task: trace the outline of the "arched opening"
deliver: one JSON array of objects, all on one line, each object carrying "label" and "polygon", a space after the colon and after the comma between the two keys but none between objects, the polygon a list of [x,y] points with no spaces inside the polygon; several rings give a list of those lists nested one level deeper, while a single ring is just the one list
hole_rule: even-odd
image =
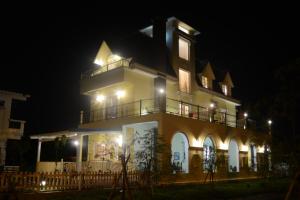
[{"label": "arched opening", "polygon": [[249,147],[248,154],[249,168],[253,171],[257,171],[257,152],[255,144],[251,143]]},{"label": "arched opening", "polygon": [[231,140],[229,144],[228,154],[229,156],[229,163],[228,161],[229,172],[239,172],[239,151],[237,143],[235,140]]},{"label": "arched opening", "polygon": [[171,148],[172,154],[171,163],[173,167],[173,172],[180,171],[184,173],[188,173],[189,169],[189,165],[188,152],[189,144],[186,136],[182,133],[178,132],[173,137],[171,143]]},{"label": "arched opening", "polygon": [[215,146],[213,140],[212,141],[211,137],[206,137],[203,144],[203,169],[206,171],[210,170],[214,170],[215,160],[216,159],[215,154]]}]

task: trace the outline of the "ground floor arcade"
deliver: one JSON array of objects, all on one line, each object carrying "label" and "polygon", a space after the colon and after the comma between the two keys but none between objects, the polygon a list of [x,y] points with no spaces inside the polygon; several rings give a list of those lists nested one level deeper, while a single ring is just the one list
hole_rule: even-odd
[{"label": "ground floor arcade", "polygon": [[[37,171],[52,171],[56,170],[65,171],[117,171],[121,169],[119,157],[126,147],[126,153],[130,155],[130,161],[128,167],[131,170],[138,170],[143,168],[144,160],[141,160],[141,154],[155,155],[155,148],[151,148],[151,145],[157,145],[158,140],[163,143],[164,148],[159,156],[161,161],[160,167],[162,172],[169,172],[169,174],[179,174],[184,177],[206,174],[211,168],[218,173],[230,174],[245,174],[254,173],[260,169],[265,163],[265,156],[270,150],[267,145],[265,135],[242,129],[227,127],[223,125],[213,124],[166,114],[159,114],[153,117],[130,121],[116,120],[112,123],[98,123],[81,125],[79,130],[38,135],[31,137],[39,140],[37,159]],[[63,135],[74,142],[77,150],[76,157],[76,162],[65,162],[61,161],[57,163],[40,161],[40,154],[43,142],[48,140],[52,140]],[[87,152],[83,160],[83,150]]]}]

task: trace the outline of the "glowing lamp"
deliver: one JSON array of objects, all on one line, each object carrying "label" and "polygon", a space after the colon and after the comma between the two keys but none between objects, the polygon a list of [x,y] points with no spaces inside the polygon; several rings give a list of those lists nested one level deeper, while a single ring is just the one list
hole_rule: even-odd
[{"label": "glowing lamp", "polygon": [[117,97],[120,98],[125,96],[125,91],[123,90],[118,90],[116,93]]},{"label": "glowing lamp", "polygon": [[101,102],[105,100],[105,96],[101,95],[97,95],[96,100],[97,102]]},{"label": "glowing lamp", "polygon": [[116,143],[120,146],[118,147],[121,147],[123,143],[123,138],[121,134],[120,137],[119,135],[116,139]]},{"label": "glowing lamp", "polygon": [[76,140],[72,143],[76,146],[78,146],[79,145],[79,141]]}]

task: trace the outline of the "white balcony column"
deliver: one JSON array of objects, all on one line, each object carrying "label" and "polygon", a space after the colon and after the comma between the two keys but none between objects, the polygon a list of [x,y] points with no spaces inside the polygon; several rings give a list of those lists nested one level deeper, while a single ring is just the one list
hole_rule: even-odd
[{"label": "white balcony column", "polygon": [[24,133],[24,129],[26,121],[20,121],[20,136],[22,137]]},{"label": "white balcony column", "polygon": [[84,113],[81,109],[80,114],[80,124],[83,124],[83,115]]},{"label": "white balcony column", "polygon": [[38,141],[37,155],[37,161],[35,162],[40,162],[41,149],[42,141],[40,138]]},{"label": "white balcony column", "polygon": [[78,145],[76,147],[76,166],[77,172],[80,172],[81,171],[82,157],[82,151],[83,141],[83,137],[82,135],[78,135],[76,139],[77,139],[78,143]]}]

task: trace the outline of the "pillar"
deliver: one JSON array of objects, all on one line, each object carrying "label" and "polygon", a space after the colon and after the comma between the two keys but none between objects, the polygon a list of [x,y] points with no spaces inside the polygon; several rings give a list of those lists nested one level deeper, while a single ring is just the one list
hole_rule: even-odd
[{"label": "pillar", "polygon": [[76,147],[76,166],[77,172],[80,172],[81,171],[82,157],[82,151],[83,141],[83,137],[82,135],[78,135],[77,137],[78,145]]},{"label": "pillar", "polygon": [[41,148],[41,146],[42,142],[40,138],[38,141],[37,155],[37,161],[35,162],[40,162]]}]

